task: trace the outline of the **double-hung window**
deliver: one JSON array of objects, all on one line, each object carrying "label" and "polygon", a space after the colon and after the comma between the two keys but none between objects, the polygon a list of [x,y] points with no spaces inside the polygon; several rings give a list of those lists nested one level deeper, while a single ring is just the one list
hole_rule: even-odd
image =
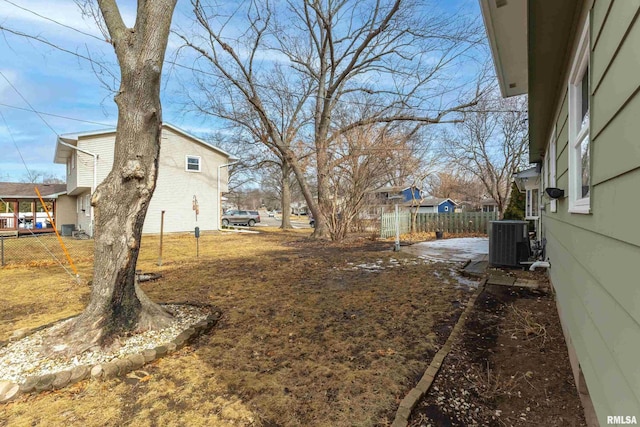
[{"label": "double-hung window", "polygon": [[535,188],[531,189],[526,189],[526,201],[525,220],[537,220],[539,216],[539,188]]},{"label": "double-hung window", "polygon": [[590,205],[591,176],[590,167],[590,95],[589,72],[589,17],[587,17],[578,43],[578,47],[572,65],[568,84],[569,98],[569,195],[569,211],[573,213],[590,213]]},{"label": "double-hung window", "polygon": [[186,163],[185,170],[191,172],[200,172],[201,170],[201,160],[200,156],[195,156],[187,155],[186,158]]}]

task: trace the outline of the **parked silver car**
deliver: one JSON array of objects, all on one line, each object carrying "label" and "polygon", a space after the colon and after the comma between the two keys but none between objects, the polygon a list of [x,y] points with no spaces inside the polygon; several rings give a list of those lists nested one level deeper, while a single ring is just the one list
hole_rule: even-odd
[{"label": "parked silver car", "polygon": [[222,225],[227,226],[231,224],[234,225],[243,225],[254,226],[255,224],[260,222],[260,216],[257,211],[237,210],[228,210],[222,217]]}]

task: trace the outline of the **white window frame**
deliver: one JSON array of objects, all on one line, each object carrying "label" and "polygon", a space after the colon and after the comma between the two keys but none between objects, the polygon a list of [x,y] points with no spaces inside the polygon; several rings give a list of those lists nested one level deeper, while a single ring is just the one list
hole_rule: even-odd
[{"label": "white window frame", "polygon": [[[568,143],[569,155],[568,171],[569,185],[569,213],[590,214],[590,194],[586,197],[582,197],[582,174],[580,147],[583,141],[590,138],[590,124],[589,120],[582,128],[581,105],[581,85],[584,78],[590,79],[585,73],[590,62],[589,33],[589,15],[587,15],[581,33],[577,50],[573,59],[568,84],[569,116],[569,139]],[[591,143],[589,139],[589,149],[591,152]],[[589,168],[591,169],[591,156]]]},{"label": "white window frame", "polygon": [[[554,126],[553,130],[547,149],[545,156],[545,183],[542,190],[544,190],[549,187],[556,188],[556,150],[557,144],[556,127]],[[550,199],[550,213],[557,213],[557,199]]]},{"label": "white window frame", "polygon": [[546,188],[550,187],[549,182],[550,184],[549,165],[549,157],[550,145],[548,145],[545,152],[544,157],[544,159],[542,169],[543,172],[541,184],[541,189],[543,193]]},{"label": "white window frame", "polygon": [[88,218],[90,215],[91,208],[90,199],[91,195],[89,194],[88,193],[85,197],[85,204],[84,202],[85,208],[85,214]]},{"label": "white window frame", "polygon": [[[540,192],[539,188],[534,188],[525,190],[526,194],[525,207],[525,220],[535,220],[539,219],[540,199]],[[533,199],[533,195],[534,191],[537,192],[536,197],[536,202],[534,207]]]},{"label": "white window frame", "polygon": [[[190,155],[186,155],[185,158],[185,171],[190,172],[201,172],[202,168],[201,161],[201,156]],[[189,160],[191,159],[197,159],[198,164],[198,168],[197,170],[193,169],[189,169]]]}]

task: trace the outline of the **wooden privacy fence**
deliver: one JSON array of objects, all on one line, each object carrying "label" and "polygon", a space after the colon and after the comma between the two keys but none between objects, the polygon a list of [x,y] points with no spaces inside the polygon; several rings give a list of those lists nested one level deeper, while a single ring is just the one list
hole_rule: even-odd
[{"label": "wooden privacy fence", "polygon": [[[486,234],[488,229],[489,222],[498,220],[498,212],[492,212],[488,213],[482,212],[462,212],[458,213],[419,213],[415,218],[415,232],[430,232],[441,231],[447,233],[457,234],[462,233],[479,233]],[[395,224],[395,213],[381,214],[381,238],[387,238],[395,236],[396,231]],[[411,232],[412,213],[404,211],[399,213],[400,225],[400,234],[405,234]]]}]

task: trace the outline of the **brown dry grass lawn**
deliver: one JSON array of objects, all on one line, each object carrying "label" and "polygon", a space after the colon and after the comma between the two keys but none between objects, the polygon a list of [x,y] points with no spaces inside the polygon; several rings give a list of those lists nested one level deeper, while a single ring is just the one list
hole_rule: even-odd
[{"label": "brown dry grass lawn", "polygon": [[[449,267],[417,261],[410,256],[389,251],[390,244],[356,238],[345,244],[319,243],[306,240],[310,230],[289,232],[263,228],[262,234],[204,234],[200,241],[200,257],[195,258],[195,239],[190,235],[166,236],[162,268],[156,265],[158,237],[144,237],[139,269],[163,273],[161,280],[144,283],[145,290],[154,300],[162,302],[194,301],[211,303],[221,308],[224,314],[216,328],[192,345],[149,365],[135,378],[123,378],[105,382],[88,380],[61,391],[25,396],[0,407],[0,425],[165,426],[179,425],[288,426],[369,426],[390,424],[398,404],[426,368],[443,337],[436,334],[472,293],[448,283]],[[76,284],[59,266],[13,267],[0,270],[0,340],[6,340],[15,329],[36,327],[80,312],[88,298],[88,286]],[[83,277],[90,278],[91,261],[78,264]]]}]

